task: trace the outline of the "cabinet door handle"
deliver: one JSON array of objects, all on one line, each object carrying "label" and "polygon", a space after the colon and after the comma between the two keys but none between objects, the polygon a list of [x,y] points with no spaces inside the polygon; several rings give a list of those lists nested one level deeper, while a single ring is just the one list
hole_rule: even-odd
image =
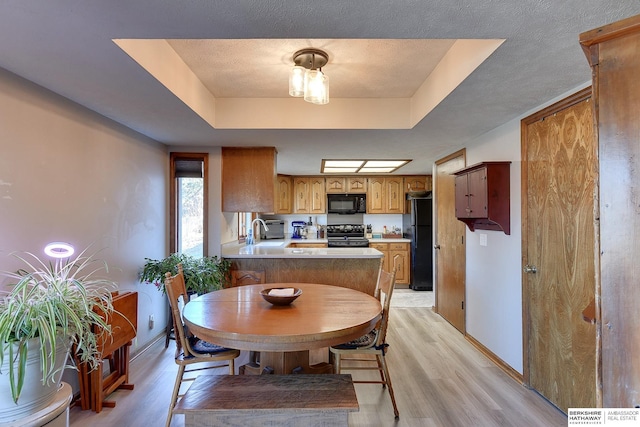
[{"label": "cabinet door handle", "polygon": [[438,250],[442,248],[441,247],[439,244],[435,244],[434,247],[434,249]]},{"label": "cabinet door handle", "polygon": [[537,273],[537,267],[534,265],[525,265],[523,269],[524,272],[526,273],[530,273],[534,274]]}]

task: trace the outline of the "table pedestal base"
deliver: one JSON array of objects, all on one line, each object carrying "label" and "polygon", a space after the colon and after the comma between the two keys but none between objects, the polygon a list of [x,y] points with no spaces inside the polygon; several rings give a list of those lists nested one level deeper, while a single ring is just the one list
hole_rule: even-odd
[{"label": "table pedestal base", "polygon": [[240,372],[246,375],[273,374],[279,375],[286,374],[329,374],[333,373],[333,367],[331,364],[324,362],[313,365],[310,365],[309,358],[309,351],[285,352],[260,352],[260,356],[259,365],[252,364],[248,364],[241,367]]}]

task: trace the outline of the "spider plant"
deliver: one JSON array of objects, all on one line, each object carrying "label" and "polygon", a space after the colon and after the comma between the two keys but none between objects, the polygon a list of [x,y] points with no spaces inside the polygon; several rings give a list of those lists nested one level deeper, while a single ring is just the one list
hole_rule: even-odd
[{"label": "spider plant", "polygon": [[24,263],[24,267],[14,273],[5,273],[14,283],[8,289],[0,292],[0,367],[8,356],[8,374],[13,401],[17,404],[24,382],[29,340],[36,338],[40,344],[40,361],[43,385],[52,380],[55,374],[55,353],[56,343],[62,341],[69,352],[73,348],[80,361],[88,364],[92,370],[102,361],[97,345],[100,334],[111,332],[104,318],[113,311],[111,292],[116,288],[115,283],[99,276],[102,271],[108,272],[107,264],[86,255],[86,249],[75,258],[46,263],[32,253],[12,254]]}]

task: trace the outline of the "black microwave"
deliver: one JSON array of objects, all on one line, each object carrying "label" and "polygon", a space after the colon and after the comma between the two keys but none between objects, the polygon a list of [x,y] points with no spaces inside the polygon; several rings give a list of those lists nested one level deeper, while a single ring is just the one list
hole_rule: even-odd
[{"label": "black microwave", "polygon": [[366,213],[366,199],[364,195],[334,194],[329,194],[327,197],[327,210],[329,214],[349,214]]}]

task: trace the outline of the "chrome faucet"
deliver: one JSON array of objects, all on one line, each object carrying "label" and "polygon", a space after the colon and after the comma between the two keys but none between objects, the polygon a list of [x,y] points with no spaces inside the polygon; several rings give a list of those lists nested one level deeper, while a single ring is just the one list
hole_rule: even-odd
[{"label": "chrome faucet", "polygon": [[254,227],[256,222],[261,222],[264,227],[265,231],[268,231],[269,229],[264,220],[260,218],[255,218],[251,223],[246,240],[246,245],[253,245],[255,241],[253,234]]}]

